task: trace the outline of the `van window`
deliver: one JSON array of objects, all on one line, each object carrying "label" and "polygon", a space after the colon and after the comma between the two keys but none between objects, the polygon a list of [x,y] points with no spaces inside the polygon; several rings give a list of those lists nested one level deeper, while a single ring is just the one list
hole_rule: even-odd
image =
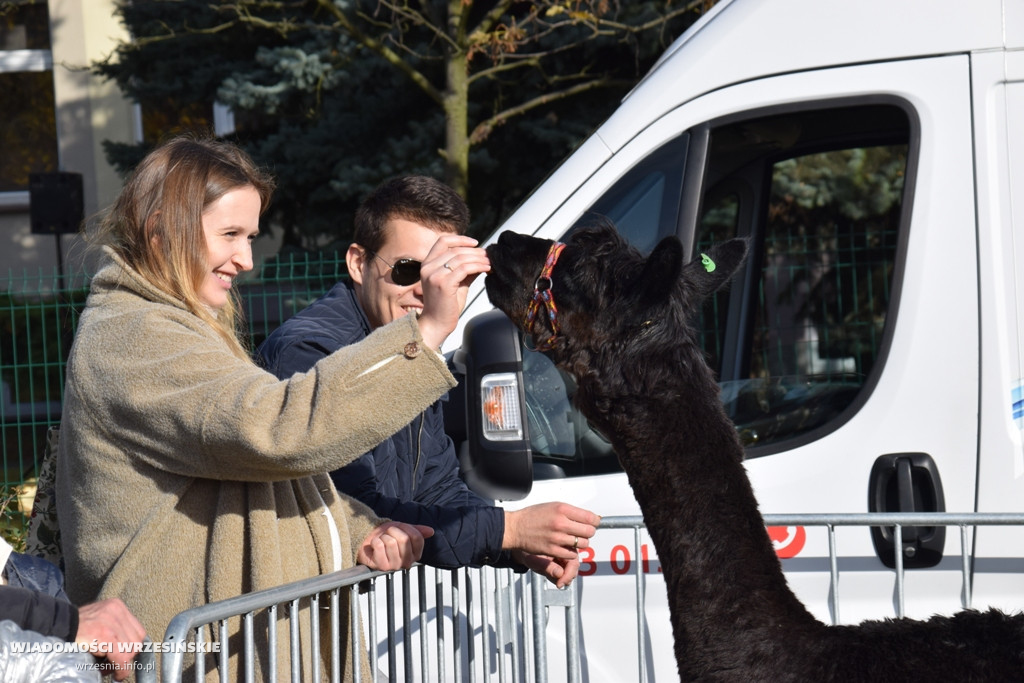
[{"label": "van window", "polygon": [[663,237],[677,233],[684,167],[689,139],[689,135],[685,134],[670,142],[651,154],[619,181],[594,204],[577,225],[589,223],[596,217],[604,217],[614,222],[619,232],[635,247],[645,253],[650,252]]},{"label": "van window", "polygon": [[[723,402],[748,446],[766,446],[798,437],[807,439],[836,426],[836,419],[854,404],[877,362],[889,307],[907,173],[910,127],[906,114],[893,104],[802,113],[731,125],[712,132],[707,177],[720,179],[707,188],[697,238],[698,249],[729,236],[722,219],[723,205],[753,204],[746,214],[734,208],[736,234],[751,238],[751,249],[744,275],[734,280],[732,291],[718,294],[704,311],[701,327],[709,360],[719,373]],[[748,448],[748,457],[768,453],[760,448]]]},{"label": "van window", "polygon": [[[765,455],[820,436],[853,410],[881,355],[883,331],[888,317],[910,153],[911,123],[905,111],[895,103],[806,110],[703,126],[668,143],[637,165],[598,200],[581,222],[593,220],[595,214],[612,219],[632,244],[646,253],[666,234],[676,234],[697,253],[717,242],[739,235],[750,240],[749,258],[729,288],[708,300],[697,322],[710,365],[718,372],[724,404],[747,446],[747,457]],[[607,444],[570,405],[573,382],[540,354],[530,353],[524,361],[530,429],[535,462],[555,464],[567,476],[618,471],[618,461]],[[698,178],[684,176],[690,140],[707,140],[707,159]],[[679,202],[684,193],[702,198],[696,225],[685,225]]]}]

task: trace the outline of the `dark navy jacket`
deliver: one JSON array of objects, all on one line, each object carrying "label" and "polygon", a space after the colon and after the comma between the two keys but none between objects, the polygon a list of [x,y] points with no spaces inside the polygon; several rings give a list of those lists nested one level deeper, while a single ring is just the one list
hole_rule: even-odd
[{"label": "dark navy jacket", "polygon": [[[434,528],[435,534],[426,541],[422,561],[432,566],[451,567],[491,565],[512,566],[508,553],[501,550],[504,527],[504,512],[470,490],[458,476],[458,463],[452,441],[444,432],[441,404],[443,397],[397,433],[346,467],[330,473],[338,490],[365,503],[380,516],[407,523],[423,524]],[[321,298],[285,322],[267,338],[257,351],[258,362],[281,379],[309,370],[319,359],[341,348],[362,340],[370,333],[370,326],[351,286],[346,282],[340,282]]]},{"label": "dark navy jacket", "polygon": [[12,552],[3,569],[7,585],[0,587],[0,620],[10,619],[23,629],[57,637],[70,642],[74,640],[78,629],[78,610],[70,603],[64,590],[63,577],[57,567],[46,561],[29,555]]}]

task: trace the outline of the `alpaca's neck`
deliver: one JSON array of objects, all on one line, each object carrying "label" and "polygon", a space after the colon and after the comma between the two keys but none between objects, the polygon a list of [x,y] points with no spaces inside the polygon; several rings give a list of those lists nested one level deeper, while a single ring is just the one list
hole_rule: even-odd
[{"label": "alpaca's neck", "polygon": [[[786,625],[811,627],[817,623],[789,590],[766,531],[742,462],[743,453],[734,426],[724,413],[718,395],[718,387],[702,363],[688,376],[667,372],[646,383],[633,366],[629,378],[607,379],[598,386],[581,386],[581,409],[612,440],[642,511],[666,578],[678,655],[715,660],[717,651],[727,658],[730,639],[757,637],[757,631]],[[656,368],[640,368],[639,373],[656,375]]]}]

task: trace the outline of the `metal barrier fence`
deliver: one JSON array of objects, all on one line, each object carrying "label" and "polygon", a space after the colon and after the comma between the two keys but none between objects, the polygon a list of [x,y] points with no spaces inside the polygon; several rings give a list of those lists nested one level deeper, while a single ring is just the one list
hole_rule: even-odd
[{"label": "metal barrier fence", "polygon": [[[267,643],[263,680],[276,681],[283,664],[278,661],[279,641],[277,623],[285,616],[290,662],[284,663],[293,681],[305,680],[299,660],[308,661],[311,680],[342,680],[342,652],[347,638],[353,652],[361,651],[369,656],[372,681],[547,681],[544,616],[549,608],[564,607],[568,624],[579,624],[574,589],[557,590],[539,576],[492,568],[441,570],[419,565],[407,571],[384,573],[356,567],[190,609],[173,618],[164,636],[161,678],[165,683],[181,681],[187,653],[211,650],[204,634],[209,627],[218,638],[216,661],[225,662],[234,654],[240,655],[237,672],[218,667],[221,680],[257,680],[258,639]],[[300,643],[299,624],[290,615],[308,613],[311,633],[328,632],[331,653],[320,653],[318,639]],[[228,650],[230,618],[241,617],[241,653]],[[196,680],[206,680],[205,658],[196,656],[191,663]],[[348,592],[350,614],[341,615],[342,591]],[[355,667],[355,681],[365,681],[361,671]],[[570,673],[569,681],[579,681],[579,673]],[[362,624],[360,629],[349,628],[352,623]]]},{"label": "metal barrier fence", "polygon": [[[851,513],[826,515],[814,514],[764,515],[766,526],[822,526],[828,529],[831,608],[833,625],[839,622],[840,596],[838,557],[836,546],[836,527],[847,526],[882,527],[892,527],[895,539],[894,547],[902,548],[903,530],[907,527],[957,527],[960,533],[961,608],[968,609],[973,606],[971,556],[969,535],[972,527],[983,526],[1024,526],[1024,513]],[[905,617],[905,600],[906,572],[902,553],[894,553],[897,603],[895,617]]]},{"label": "metal barrier fence", "polygon": [[[183,611],[172,621],[164,638],[168,648],[204,641],[204,628],[212,627],[222,643],[227,642],[227,619],[242,616],[243,641],[242,668],[237,680],[254,680],[256,629],[275,622],[284,612],[299,613],[301,601],[309,601],[310,631],[330,630],[327,679],[340,680],[339,663],[342,634],[370,657],[372,681],[498,681],[547,683],[548,679],[548,626],[553,608],[564,608],[564,641],[566,645],[566,670],[550,674],[555,681],[581,682],[580,617],[580,577],[569,589],[557,590],[539,576],[489,568],[447,571],[418,566],[409,571],[384,574],[359,567]],[[972,607],[970,547],[970,533],[973,526],[1024,525],[1024,513],[860,513],[827,515],[817,514],[765,515],[765,526],[825,527],[828,534],[832,623],[839,623],[841,573],[836,538],[836,527],[893,527],[898,548],[905,528],[913,526],[945,526],[959,528],[963,609]],[[638,682],[650,680],[645,657],[647,632],[668,628],[668,624],[647,624],[645,571],[639,561],[634,566],[636,647],[624,639],[622,657],[635,657]],[[644,525],[640,516],[605,517],[598,528],[633,530],[636,557],[640,557]],[[164,655],[161,671],[164,683],[181,681],[183,655],[179,652]],[[320,656],[316,642],[300,644],[297,625],[291,620],[288,629],[293,662],[302,647],[315,663]],[[898,598],[895,616],[903,616],[906,572],[901,559],[897,559],[894,573]],[[351,614],[342,616],[339,611],[341,591],[350,591]],[[351,623],[361,623],[369,646],[361,645]],[[277,661],[271,662],[269,680],[275,680]],[[292,680],[301,680],[301,674],[292,666]],[[221,680],[235,680],[223,669]],[[196,670],[197,680],[201,680],[206,671]],[[267,637],[277,640],[276,628]],[[270,647],[271,658],[276,652],[276,644]]]}]

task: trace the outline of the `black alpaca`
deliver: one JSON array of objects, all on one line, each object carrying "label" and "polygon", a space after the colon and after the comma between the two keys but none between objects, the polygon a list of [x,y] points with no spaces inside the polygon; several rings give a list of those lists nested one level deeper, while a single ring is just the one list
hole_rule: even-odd
[{"label": "black alpaca", "polygon": [[493,266],[485,281],[490,299],[579,383],[574,400],[585,416],[611,440],[631,485],[660,558],[669,597],[676,656],[681,679],[705,681],[1024,681],[1024,616],[972,611],[920,621],[901,619],[866,622],[855,626],[828,626],[815,619],[789,590],[741,462],[744,451],[719,399],[717,384],[705,361],[690,321],[705,297],[725,284],[746,256],[743,240],[724,242],[684,267],[680,241],[666,238],[646,259],[627,245],[610,225],[575,232],[560,253],[551,241],[506,232],[488,251]]}]

